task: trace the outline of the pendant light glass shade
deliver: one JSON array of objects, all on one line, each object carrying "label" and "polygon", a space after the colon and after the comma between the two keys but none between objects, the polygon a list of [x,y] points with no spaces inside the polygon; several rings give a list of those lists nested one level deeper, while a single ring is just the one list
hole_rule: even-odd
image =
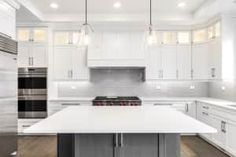
[{"label": "pendant light glass shade", "polygon": [[158,41],[157,36],[157,32],[153,29],[152,20],[152,0],[150,0],[150,19],[148,20],[150,20],[147,36],[147,40],[146,38],[147,42],[148,45],[152,45],[157,44]]},{"label": "pendant light glass shade", "polygon": [[80,36],[79,45],[82,46],[88,46],[91,42],[91,38],[93,31],[92,27],[91,26],[91,25],[84,23],[86,24],[83,24],[81,29],[80,30]]},{"label": "pendant light glass shade", "polygon": [[93,30],[90,24],[88,24],[88,11],[87,13],[88,5],[87,0],[85,0],[85,21],[80,30],[80,36],[79,45],[82,46],[88,46],[91,42],[91,36],[93,32]]},{"label": "pendant light glass shade", "polygon": [[158,43],[157,34],[157,32],[153,30],[152,26],[150,24],[147,36],[147,44],[149,45],[153,45]]}]

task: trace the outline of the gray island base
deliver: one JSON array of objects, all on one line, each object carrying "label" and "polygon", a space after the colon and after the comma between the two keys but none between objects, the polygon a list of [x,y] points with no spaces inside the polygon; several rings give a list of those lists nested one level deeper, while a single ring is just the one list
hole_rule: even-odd
[{"label": "gray island base", "polygon": [[141,134],[137,133],[133,133],[117,134],[111,133],[113,134],[58,134],[58,157],[180,157],[180,134],[147,134],[143,133]]}]

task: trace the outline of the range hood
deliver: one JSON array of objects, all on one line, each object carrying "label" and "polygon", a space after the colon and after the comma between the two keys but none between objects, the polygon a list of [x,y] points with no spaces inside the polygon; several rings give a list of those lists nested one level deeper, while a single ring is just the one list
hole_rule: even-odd
[{"label": "range hood", "polygon": [[147,67],[145,65],[145,61],[141,59],[137,60],[139,59],[132,59],[134,60],[130,59],[88,59],[88,67],[91,68],[102,68],[107,69],[112,68],[116,69],[116,68],[120,69],[120,68],[122,69],[139,68],[143,68]]}]

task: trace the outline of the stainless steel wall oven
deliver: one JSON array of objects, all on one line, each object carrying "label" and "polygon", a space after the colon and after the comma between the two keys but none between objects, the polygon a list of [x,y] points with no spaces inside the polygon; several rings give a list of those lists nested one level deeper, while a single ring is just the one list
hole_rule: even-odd
[{"label": "stainless steel wall oven", "polygon": [[21,118],[43,118],[47,117],[47,69],[45,68],[19,68],[18,71],[18,117]]}]

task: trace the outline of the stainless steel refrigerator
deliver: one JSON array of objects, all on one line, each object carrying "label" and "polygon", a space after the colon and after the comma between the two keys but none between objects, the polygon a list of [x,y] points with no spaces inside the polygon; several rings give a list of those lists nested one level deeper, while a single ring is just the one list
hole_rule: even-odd
[{"label": "stainless steel refrigerator", "polygon": [[17,42],[4,36],[0,35],[0,157],[3,157],[16,156],[17,146]]}]

